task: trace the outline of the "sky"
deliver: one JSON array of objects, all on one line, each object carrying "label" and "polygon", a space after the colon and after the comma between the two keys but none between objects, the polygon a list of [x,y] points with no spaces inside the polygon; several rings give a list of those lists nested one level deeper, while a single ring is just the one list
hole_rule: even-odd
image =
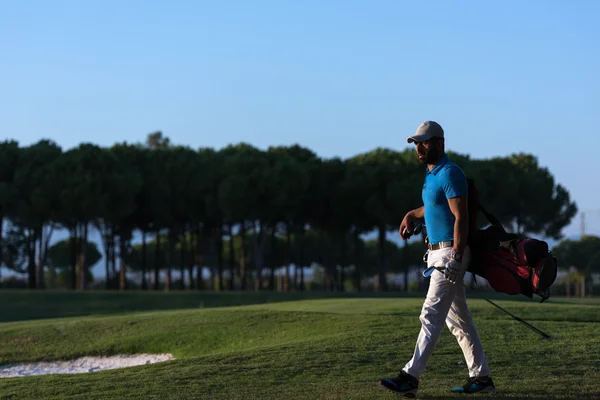
[{"label": "sky", "polygon": [[[302,144],[324,157],[347,157],[383,146],[401,151],[407,147],[406,139],[423,120],[435,120],[445,128],[447,148],[478,159],[520,152],[533,153],[568,191],[586,217],[586,233],[600,234],[600,188],[596,179],[599,136],[600,94],[600,2],[591,0],[465,1],[285,1],[204,1],[110,0],[66,1],[0,0],[0,122],[3,128],[2,139],[16,139],[23,147],[48,137],[66,149],[87,141],[107,147],[117,142],[143,142],[149,132],[160,130],[176,144],[220,148],[232,143],[247,142],[264,149],[271,145]],[[563,232],[568,236],[580,235],[580,215]]]}]

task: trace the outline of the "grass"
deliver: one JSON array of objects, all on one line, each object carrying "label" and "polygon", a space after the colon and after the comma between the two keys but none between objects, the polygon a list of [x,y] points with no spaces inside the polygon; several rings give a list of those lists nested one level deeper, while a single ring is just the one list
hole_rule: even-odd
[{"label": "grass", "polygon": [[[35,293],[0,293],[1,310],[12,309],[5,302],[6,296],[23,297],[0,325],[0,364],[19,362],[76,358],[83,355],[105,355],[148,352],[171,352],[177,360],[158,364],[86,374],[41,376],[0,379],[0,399],[304,399],[392,399],[397,397],[376,386],[377,378],[395,374],[411,356],[420,326],[419,317],[423,294],[417,297],[305,295],[269,295],[144,293],[124,294],[94,293],[47,293],[41,296],[56,306],[46,316],[42,310],[52,309],[48,305],[24,300]],[[552,340],[545,340],[483,300],[470,296],[469,304],[479,330],[499,393],[487,397],[499,399],[543,399],[600,398],[600,299],[577,300],[553,298],[542,304],[517,298],[502,297],[498,304],[552,336]],[[448,392],[448,388],[462,383],[467,373],[462,354],[453,336],[445,329],[420,384],[419,398],[458,398]],[[125,308],[124,298],[132,301]]]}]

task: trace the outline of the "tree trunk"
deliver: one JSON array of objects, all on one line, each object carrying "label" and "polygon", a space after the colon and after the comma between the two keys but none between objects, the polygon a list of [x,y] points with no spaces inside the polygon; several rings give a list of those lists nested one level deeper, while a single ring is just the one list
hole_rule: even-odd
[{"label": "tree trunk", "polygon": [[171,289],[172,281],[172,271],[174,263],[175,245],[175,232],[173,228],[169,228],[168,235],[168,246],[166,271],[165,286],[164,290],[168,293]]},{"label": "tree trunk", "polygon": [[255,275],[255,291],[259,291],[263,288],[262,281],[262,270],[264,266],[264,255],[265,233],[263,229],[263,225],[262,221],[258,221],[259,228],[257,233],[255,222],[252,223],[253,235],[252,239],[254,248]]},{"label": "tree trunk", "polygon": [[340,282],[339,287],[341,292],[345,292],[345,267],[347,264],[347,245],[346,240],[345,233],[342,234],[341,243],[341,252],[340,275]]},{"label": "tree trunk", "polygon": [[108,290],[111,288],[111,280],[112,278],[110,268],[111,259],[110,236],[111,228],[110,223],[106,222],[105,223],[99,222],[96,225],[97,230],[101,233],[102,244],[104,249],[105,263],[105,289]]},{"label": "tree trunk", "polygon": [[88,239],[88,231],[89,227],[88,223],[85,223],[83,233],[81,252],[81,259],[82,281],[81,289],[84,290],[88,287],[87,277],[87,272],[86,259]]},{"label": "tree trunk", "polygon": [[208,239],[208,259],[211,261],[208,261],[210,274],[209,287],[210,291],[214,291],[217,289],[218,269],[218,262],[217,249],[218,245],[217,240],[217,228],[211,228]]},{"label": "tree trunk", "polygon": [[116,264],[117,266],[116,259],[117,255],[116,244],[116,234],[113,227],[110,233],[110,238],[109,243],[111,262],[110,268],[111,270],[111,289],[117,290],[117,269]]},{"label": "tree trunk", "polygon": [[355,266],[354,275],[354,284],[357,291],[361,293],[361,270],[360,272],[361,267],[360,256],[361,255],[360,248],[361,244],[360,235],[357,229],[353,233],[354,257],[354,268]]},{"label": "tree trunk", "polygon": [[387,291],[387,283],[385,274],[386,272],[386,264],[385,266],[386,259],[385,254],[386,234],[385,227],[381,225],[378,229],[378,243],[380,260],[379,260],[378,283],[378,291]]},{"label": "tree trunk", "polygon": [[159,290],[160,286],[160,280],[161,258],[161,240],[160,231],[156,231],[155,248],[155,253],[154,276],[154,290]]},{"label": "tree trunk", "polygon": [[235,254],[234,243],[233,224],[229,224],[229,235],[230,239],[229,250],[229,258],[230,276],[228,282],[228,290],[234,290],[235,268]]},{"label": "tree trunk", "polygon": [[181,231],[180,248],[180,272],[181,278],[179,288],[180,286],[180,290],[185,290],[185,273],[186,239],[186,232],[185,227],[182,227]]},{"label": "tree trunk", "polygon": [[49,245],[55,225],[51,224],[48,234],[45,236],[43,246],[41,250],[42,254],[40,258],[41,268],[40,277],[42,284],[43,289],[46,287],[45,280],[44,267],[46,266],[48,258],[48,253]]},{"label": "tree trunk", "polygon": [[196,274],[196,290],[203,290],[203,279],[202,275],[204,263],[204,253],[205,249],[204,245],[207,238],[205,237],[203,229],[202,231],[198,225],[196,233],[196,244],[194,250],[195,255],[194,259],[196,266],[197,271]]},{"label": "tree trunk", "polygon": [[290,269],[292,260],[291,259],[291,241],[292,229],[290,224],[287,224],[286,231],[286,248],[285,250],[286,254],[285,271],[285,275],[283,287],[283,292],[289,292],[290,290],[289,284],[290,280]]},{"label": "tree trunk", "polygon": [[246,232],[245,221],[242,221],[240,225],[240,238],[241,242],[240,255],[240,278],[241,282],[240,283],[242,291],[246,290]]},{"label": "tree trunk", "polygon": [[44,274],[44,245],[45,239],[44,232],[44,228],[43,224],[40,228],[40,233],[38,241],[36,245],[38,249],[37,251],[36,272],[36,287],[39,289],[45,289]]},{"label": "tree trunk", "polygon": [[195,234],[191,229],[189,234],[184,241],[187,241],[186,246],[188,253],[189,258],[188,269],[189,289],[194,290],[196,282],[195,281],[194,276],[195,256],[194,258],[195,252],[195,242],[194,238]]},{"label": "tree trunk", "polygon": [[303,281],[301,285],[300,279],[300,275],[303,275],[304,251],[303,247],[304,241],[304,225],[302,224],[298,228],[295,239],[296,243],[296,249],[298,249],[297,257],[293,257],[294,269],[294,277],[293,281],[294,289],[301,291],[304,291]]},{"label": "tree trunk", "polygon": [[146,265],[147,261],[146,256],[147,247],[146,238],[146,234],[147,234],[145,229],[143,229],[142,232],[142,244],[141,265],[141,269],[142,277],[141,288],[142,290],[146,290],[148,289],[148,285],[146,277]]},{"label": "tree trunk", "polygon": [[269,287],[270,290],[276,290],[275,281],[275,272],[277,265],[277,246],[276,233],[276,229],[275,224],[271,230],[270,234],[271,246],[271,258],[270,262],[271,266],[270,270]]},{"label": "tree trunk", "polygon": [[75,290],[77,289],[77,269],[76,265],[77,263],[77,244],[78,240],[77,231],[76,227],[70,229],[69,246],[70,258],[71,270],[70,289]]},{"label": "tree trunk", "polygon": [[77,258],[76,262],[78,274],[78,288],[84,291],[87,285],[86,278],[86,274],[85,257],[87,246],[88,226],[87,222],[83,224],[78,243],[77,250]]},{"label": "tree trunk", "polygon": [[126,269],[127,265],[125,260],[127,249],[127,241],[123,234],[119,238],[119,243],[120,247],[119,254],[120,255],[119,260],[120,264],[119,269],[119,291],[123,291],[126,290]]},{"label": "tree trunk", "polygon": [[111,251],[110,240],[108,236],[109,235],[104,235],[103,238],[105,250],[105,274],[106,278],[105,283],[105,289],[108,289],[107,290],[111,288],[111,281],[112,277],[110,271],[111,255]]},{"label": "tree trunk", "polygon": [[292,285],[294,289],[295,290],[299,290],[299,265],[297,260],[295,260],[294,263],[293,275],[292,281]]},{"label": "tree trunk", "polygon": [[27,243],[28,265],[28,289],[35,289],[37,285],[36,284],[35,258],[35,233],[32,229],[27,229]]},{"label": "tree trunk", "polygon": [[299,276],[299,284],[298,286],[300,291],[305,291],[305,280],[304,276],[305,256],[305,242],[304,237],[305,239],[304,228],[298,237],[299,243],[299,253],[298,264],[300,273]]},{"label": "tree trunk", "polygon": [[217,229],[217,244],[216,249],[217,253],[218,275],[217,280],[218,278],[218,291],[224,291],[223,272],[224,261],[223,256],[223,237],[222,232],[223,234],[222,224],[221,227]]}]

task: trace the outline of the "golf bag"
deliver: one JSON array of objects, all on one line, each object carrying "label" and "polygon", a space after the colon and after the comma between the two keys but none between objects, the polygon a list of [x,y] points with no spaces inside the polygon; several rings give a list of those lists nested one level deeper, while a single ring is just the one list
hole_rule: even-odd
[{"label": "golf bag", "polygon": [[[549,289],[556,279],[557,273],[557,262],[545,241],[526,237],[506,231],[499,221],[479,204],[478,193],[472,179],[468,179],[469,185],[469,193],[468,197],[470,222],[468,242],[471,249],[472,259],[469,268],[469,272],[484,278],[495,291],[512,295],[521,294],[530,298],[535,294],[541,297],[541,303],[549,297]],[[480,209],[492,225],[484,229],[478,229],[477,224],[477,213]]]}]

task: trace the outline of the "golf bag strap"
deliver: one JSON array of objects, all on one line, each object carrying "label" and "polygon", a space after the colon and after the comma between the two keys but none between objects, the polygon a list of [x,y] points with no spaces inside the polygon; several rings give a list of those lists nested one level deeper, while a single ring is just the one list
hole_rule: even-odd
[{"label": "golf bag strap", "polygon": [[506,231],[502,225],[496,217],[490,213],[486,211],[484,207],[480,204],[479,205],[480,210],[484,213],[484,214],[492,225],[494,225],[500,228],[505,232],[507,232]]}]

